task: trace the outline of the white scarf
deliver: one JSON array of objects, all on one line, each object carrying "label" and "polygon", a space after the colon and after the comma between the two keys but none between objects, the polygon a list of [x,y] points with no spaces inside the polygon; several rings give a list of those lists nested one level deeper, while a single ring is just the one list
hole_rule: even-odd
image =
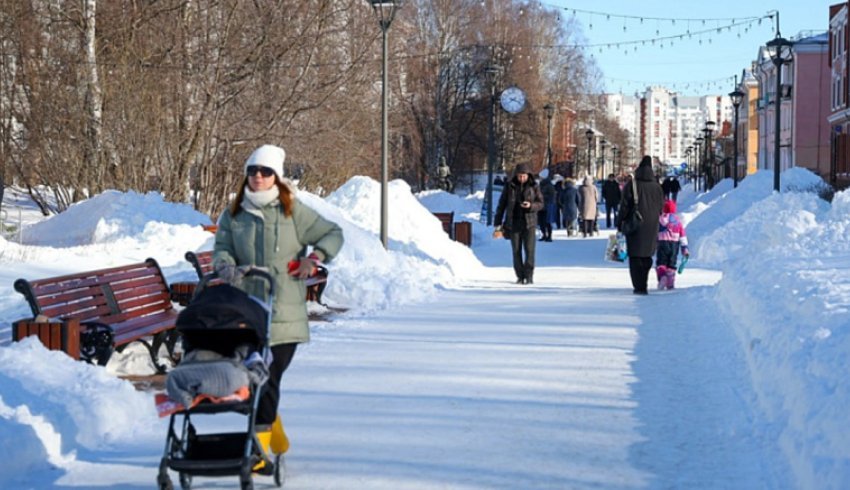
[{"label": "white scarf", "polygon": [[262,217],[261,209],[273,202],[279,199],[279,190],[277,186],[274,186],[267,190],[263,191],[253,191],[246,185],[244,194],[245,200],[244,198],[241,204],[243,209],[252,214]]}]

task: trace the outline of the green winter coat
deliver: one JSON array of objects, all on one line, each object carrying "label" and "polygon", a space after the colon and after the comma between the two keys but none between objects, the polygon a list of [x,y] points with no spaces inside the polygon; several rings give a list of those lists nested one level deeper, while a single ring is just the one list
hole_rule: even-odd
[{"label": "green winter coat", "polygon": [[[213,262],[216,266],[222,263],[240,265],[253,265],[268,268],[274,278],[276,291],[270,337],[270,345],[309,342],[308,315],[306,305],[306,287],[303,281],[289,275],[287,266],[289,262],[303,256],[306,245],[311,245],[324,262],[328,262],[337,254],[343,244],[342,230],[338,225],[324,218],[294,197],[291,217],[285,217],[280,201],[276,201],[262,208],[262,218],[243,209],[233,217],[227,209],[221,216],[215,238]],[[266,298],[257,281],[245,280],[242,289],[262,299]]]}]

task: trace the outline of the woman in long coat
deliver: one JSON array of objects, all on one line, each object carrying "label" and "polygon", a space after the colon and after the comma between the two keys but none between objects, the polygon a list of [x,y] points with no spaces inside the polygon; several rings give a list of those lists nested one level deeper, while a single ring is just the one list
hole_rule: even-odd
[{"label": "woman in long coat", "polygon": [[584,179],[583,185],[579,188],[580,202],[579,217],[581,218],[582,230],[582,236],[585,237],[592,234],[594,230],[594,225],[597,218],[598,210],[598,193],[592,177],[588,175]]},{"label": "woman in long coat", "polygon": [[633,187],[636,187],[638,198],[638,209],[642,217],[642,221],[637,231],[626,237],[630,273],[634,294],[648,295],[648,276],[652,266],[652,258],[656,251],[659,226],[659,219],[663,205],[663,191],[656,179],[652,169],[652,159],[648,156],[644,156],[635,172],[634,179],[634,186],[631,181],[624,185],[618,220],[618,229],[622,230],[622,222],[632,214],[635,208]]},{"label": "woman in long coat", "polygon": [[[242,283],[241,277],[246,267],[254,266],[267,268],[274,279],[276,294],[273,305],[270,340],[273,359],[269,369],[270,376],[262,391],[256,418],[256,434],[267,453],[270,446],[274,453],[283,453],[288,446],[277,412],[280,394],[280,380],[293,357],[298,344],[309,340],[308,317],[306,305],[306,287],[303,280],[314,272],[316,262],[329,262],[339,251],[343,243],[343,235],[340,227],[297,199],[294,187],[283,176],[284,149],[271,145],[264,145],[254,151],[245,164],[245,177],[230,208],[221,214],[215,239],[213,263],[219,277],[259,297],[263,297],[258,284]],[[297,267],[290,273],[288,264],[296,260]],[[306,246],[312,246],[312,254],[305,256]],[[276,437],[272,438],[273,425]]]},{"label": "woman in long coat", "polygon": [[569,178],[564,180],[563,188],[558,197],[564,224],[569,236],[575,235],[577,232],[576,221],[578,217],[578,209],[580,201],[577,189],[574,184],[573,179]]}]

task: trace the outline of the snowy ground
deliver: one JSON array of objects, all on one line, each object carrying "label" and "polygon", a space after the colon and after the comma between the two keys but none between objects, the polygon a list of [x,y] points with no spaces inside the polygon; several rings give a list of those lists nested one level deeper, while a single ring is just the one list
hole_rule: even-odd
[{"label": "snowy ground", "polygon": [[[695,257],[673,291],[632,296],[626,266],[601,260],[605,237],[569,240],[558,230],[553,243],[539,243],[534,286],[514,286],[507,241],[488,239],[489,229],[477,222],[481,195],[462,198],[433,192],[418,196],[428,211],[456,210],[456,219],[474,219],[474,256],[442,236],[439,223],[395,182],[388,255],[376,243],[376,182],[353,180],[325,201],[305,194],[304,199],[344,225],[346,250],[333,265],[329,301],[354,307],[349,313],[312,326],[313,342],[301,347],[284,379],[282,411],[293,445],[287,456],[287,489],[690,488],[850,488],[850,433],[846,412],[850,397],[846,380],[850,299],[850,194],[840,193],[831,206],[810,194],[770,195],[771,174],[751,176],[734,192],[726,181],[702,197],[685,191],[679,206],[688,221]],[[146,368],[130,355],[115,360],[107,370],[75,362],[29,341],[0,348],[0,446],[7,457],[0,462],[0,488],[153,488],[165,435],[165,421],[155,417],[151,393],[137,392],[113,373]],[[37,277],[156,256],[172,281],[190,274],[181,252],[211,246],[190,213],[167,223],[140,210],[139,200],[146,199],[146,208],[169,207],[146,196],[124,196],[125,206],[111,195],[111,206],[90,238],[60,246],[61,216],[40,223],[41,245],[0,241],[0,338],[28,308],[10,284],[16,277]],[[202,428],[240,430],[243,418],[215,416],[201,422]],[[235,488],[237,479],[196,479],[193,488]],[[784,173],[783,179],[804,189],[815,177],[797,170]],[[273,488],[270,478],[257,477],[258,488]]]}]

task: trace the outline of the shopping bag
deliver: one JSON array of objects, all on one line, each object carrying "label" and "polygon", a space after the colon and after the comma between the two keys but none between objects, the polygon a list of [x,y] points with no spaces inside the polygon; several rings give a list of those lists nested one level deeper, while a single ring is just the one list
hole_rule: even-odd
[{"label": "shopping bag", "polygon": [[605,260],[616,262],[624,262],[626,257],[625,248],[625,238],[620,232],[615,234],[609,235],[605,253]]}]

